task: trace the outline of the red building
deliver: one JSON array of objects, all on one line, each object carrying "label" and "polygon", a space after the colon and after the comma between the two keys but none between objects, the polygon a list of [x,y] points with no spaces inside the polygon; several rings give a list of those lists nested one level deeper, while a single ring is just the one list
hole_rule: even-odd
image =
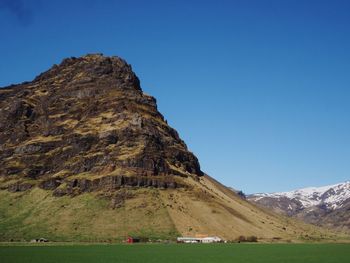
[{"label": "red building", "polygon": [[132,237],[128,237],[126,241],[127,243],[131,244],[132,243],[136,243],[140,242],[140,239],[138,238]]}]

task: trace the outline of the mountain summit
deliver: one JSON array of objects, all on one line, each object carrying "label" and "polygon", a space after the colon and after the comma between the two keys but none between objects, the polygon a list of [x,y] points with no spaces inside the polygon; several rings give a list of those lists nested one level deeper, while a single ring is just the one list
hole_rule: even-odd
[{"label": "mountain summit", "polygon": [[201,171],[198,160],[188,149],[175,130],[169,126],[157,109],[156,100],[142,91],[139,80],[125,61],[117,57],[107,57],[97,54],[76,58],[69,58],[41,74],[32,81],[0,89],[0,241],[17,240],[27,240],[44,237],[50,240],[63,241],[119,241],[130,235],[154,239],[173,239],[177,236],[211,235],[227,239],[235,239],[242,235],[269,241],[281,240],[317,239],[329,237],[323,230],[272,214],[249,203]]}]

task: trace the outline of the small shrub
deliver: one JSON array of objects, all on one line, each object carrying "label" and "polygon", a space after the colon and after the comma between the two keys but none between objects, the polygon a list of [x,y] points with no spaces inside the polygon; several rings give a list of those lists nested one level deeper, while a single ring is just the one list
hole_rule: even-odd
[{"label": "small shrub", "polygon": [[242,242],[246,242],[246,237],[242,235],[240,236],[239,236],[237,240],[239,243]]},{"label": "small shrub", "polygon": [[257,242],[258,240],[256,236],[248,236],[246,240],[248,242]]},{"label": "small shrub", "polygon": [[245,242],[257,242],[258,240],[259,239],[255,236],[248,236],[246,237],[242,235],[238,237],[237,240],[238,243]]}]

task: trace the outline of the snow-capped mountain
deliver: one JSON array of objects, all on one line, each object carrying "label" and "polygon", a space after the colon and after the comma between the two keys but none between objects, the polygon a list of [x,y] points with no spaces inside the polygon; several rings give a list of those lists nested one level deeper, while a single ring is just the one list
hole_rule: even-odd
[{"label": "snow-capped mountain", "polygon": [[247,199],[257,204],[271,209],[276,212],[295,217],[301,218],[307,222],[319,225],[324,225],[330,227],[336,227],[345,230],[350,230],[350,181],[347,182],[320,187],[309,187],[288,192],[268,193],[260,193],[247,196]]},{"label": "snow-capped mountain", "polygon": [[285,197],[289,199],[294,199],[302,204],[303,208],[309,208],[315,206],[321,205],[325,205],[328,209],[333,210],[342,207],[346,201],[346,200],[350,198],[350,181],[333,185],[319,187],[310,187],[296,190],[288,192],[268,193],[260,193],[249,196],[249,199],[256,202],[266,197],[277,198],[281,198]]}]

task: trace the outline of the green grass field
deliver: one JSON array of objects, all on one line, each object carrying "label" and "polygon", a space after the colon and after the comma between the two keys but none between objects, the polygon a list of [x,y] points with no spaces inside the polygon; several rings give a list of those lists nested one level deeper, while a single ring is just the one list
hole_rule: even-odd
[{"label": "green grass field", "polygon": [[191,262],[195,263],[220,262],[255,263],[253,262],[286,263],[292,262],[299,263],[333,263],[349,262],[350,256],[350,244],[204,244],[200,245],[192,244],[135,244],[131,245],[59,245],[9,246],[0,246],[0,263],[15,262],[47,262],[51,263],[62,262],[71,262],[69,263],[82,262],[87,263],[91,262],[98,263],[121,262],[125,263],[142,262],[152,262],[156,263],[161,262]]}]

